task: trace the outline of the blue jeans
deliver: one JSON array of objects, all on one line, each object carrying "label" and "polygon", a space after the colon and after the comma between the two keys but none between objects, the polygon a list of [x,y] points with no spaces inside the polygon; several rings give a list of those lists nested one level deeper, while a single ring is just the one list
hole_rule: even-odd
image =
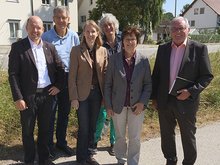
[{"label": "blue jeans", "polygon": [[101,105],[102,97],[99,87],[96,88],[92,89],[91,89],[90,93],[87,99],[79,102],[79,109],[77,110],[78,124],[78,132],[77,145],[76,156],[77,162],[84,162],[92,154],[89,148],[94,148],[94,144],[96,127],[96,123],[100,109]]},{"label": "blue jeans", "polygon": [[56,131],[56,137],[57,141],[56,144],[60,146],[66,146],[67,144],[66,137],[66,133],[68,124],[69,116],[71,105],[69,100],[68,85],[68,74],[66,71],[65,76],[65,86],[63,90],[62,90],[58,93],[56,98],[57,98],[54,103],[53,113],[51,117],[50,123],[49,138],[49,147],[54,145],[53,138],[54,132],[54,128],[56,116],[56,112],[58,112],[57,116]]}]

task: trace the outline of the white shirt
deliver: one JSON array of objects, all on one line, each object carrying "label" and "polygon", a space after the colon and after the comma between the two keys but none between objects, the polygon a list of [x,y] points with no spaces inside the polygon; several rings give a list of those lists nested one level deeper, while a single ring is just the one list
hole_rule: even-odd
[{"label": "white shirt", "polygon": [[37,88],[44,88],[51,84],[51,83],[48,73],[47,65],[45,55],[43,49],[43,43],[42,39],[39,45],[38,43],[38,45],[33,42],[30,38],[28,38],[30,43],[31,47],[34,57],[36,65],[38,72],[38,83]]}]

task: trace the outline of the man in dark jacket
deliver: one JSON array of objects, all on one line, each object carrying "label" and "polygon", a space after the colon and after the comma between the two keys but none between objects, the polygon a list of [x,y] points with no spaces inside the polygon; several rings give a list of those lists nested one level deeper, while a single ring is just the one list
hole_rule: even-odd
[{"label": "man in dark jacket", "polygon": [[20,111],[22,130],[22,138],[24,150],[24,160],[25,164],[32,165],[34,164],[35,154],[34,131],[35,122],[37,118],[38,130],[37,148],[39,160],[39,165],[49,165],[54,164],[49,159],[49,153],[47,145],[48,141],[49,122],[51,116],[54,96],[61,90],[64,78],[64,66],[57,54],[55,47],[51,44],[42,41],[41,36],[44,30],[42,20],[36,16],[31,16],[27,21],[26,29],[29,36],[13,44],[9,56],[9,68],[8,70],[11,89],[16,108]]},{"label": "man in dark jacket", "polygon": [[210,63],[208,55],[207,46],[188,39],[189,29],[188,20],[182,17],[172,19],[170,32],[172,41],[159,46],[152,76],[153,87],[152,98],[154,107],[158,109],[161,134],[161,145],[164,156],[167,160],[167,165],[177,165],[177,157],[175,139],[175,128],[178,122],[181,135],[184,154],[183,165],[192,165],[195,163],[197,155],[195,132],[196,134],[196,114],[199,104],[199,94],[206,88],[213,78],[211,71]]}]

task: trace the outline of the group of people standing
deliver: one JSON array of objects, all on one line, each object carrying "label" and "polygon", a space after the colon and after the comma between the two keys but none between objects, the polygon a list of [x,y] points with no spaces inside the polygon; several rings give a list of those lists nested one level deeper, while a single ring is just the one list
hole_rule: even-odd
[{"label": "group of people standing", "polygon": [[[83,29],[81,43],[77,34],[68,28],[70,14],[66,7],[59,6],[54,9],[53,18],[54,28],[44,33],[43,22],[38,16],[32,16],[28,18],[26,26],[28,37],[12,44],[9,56],[9,81],[16,108],[20,111],[22,130],[22,139],[24,150],[24,162],[28,165],[33,165],[35,160],[34,127],[37,119],[38,131],[37,148],[39,165],[50,165],[55,164],[50,160],[50,156],[55,156],[53,137],[54,133],[54,126],[57,110],[56,135],[56,147],[70,156],[73,155],[73,150],[67,145],[66,136],[68,121],[68,116],[72,107],[76,111],[78,122],[78,131],[76,151],[76,160],[79,165],[99,165],[93,156],[100,138],[102,128],[106,119],[110,120],[110,155],[115,155],[119,165],[139,165],[141,132],[145,111],[149,101],[151,98],[154,108],[158,110],[161,131],[162,151],[167,161],[165,165],[177,165],[177,158],[175,140],[175,128],[178,122],[182,139],[184,154],[183,165],[194,165],[196,158],[196,142],[195,138],[196,128],[196,114],[199,102],[199,93],[209,84],[213,77],[211,69],[206,46],[188,39],[189,27],[188,21],[182,17],[174,18],[171,22],[171,35],[172,41],[159,46],[152,76],[147,56],[140,53],[137,48],[141,34],[139,29],[133,25],[124,29],[120,35],[118,33],[119,23],[113,14],[104,14],[98,25],[94,20],[87,20]],[[193,83],[178,90],[175,96],[168,92],[178,76]]]}]

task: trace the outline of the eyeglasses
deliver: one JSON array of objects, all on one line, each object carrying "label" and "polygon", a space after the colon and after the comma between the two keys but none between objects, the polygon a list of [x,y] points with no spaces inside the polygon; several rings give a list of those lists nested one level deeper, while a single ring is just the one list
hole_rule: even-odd
[{"label": "eyeglasses", "polygon": [[61,16],[54,16],[55,18],[61,20],[59,19],[65,20],[69,17]]},{"label": "eyeglasses", "polygon": [[186,28],[187,27],[171,27],[171,32],[183,32]]},{"label": "eyeglasses", "polygon": [[138,40],[135,38],[125,38],[124,40],[127,42],[133,42]]}]

